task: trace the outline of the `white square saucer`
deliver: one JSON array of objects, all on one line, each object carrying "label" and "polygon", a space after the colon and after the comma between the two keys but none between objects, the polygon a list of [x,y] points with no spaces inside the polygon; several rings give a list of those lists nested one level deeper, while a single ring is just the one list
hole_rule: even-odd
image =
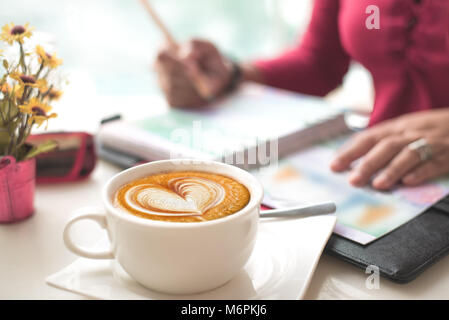
[{"label": "white square saucer", "polygon": [[[245,267],[235,278],[219,288],[203,293],[188,295],[170,295],[150,290],[142,286],[132,279],[115,260],[97,260],[81,258],[46,279],[47,284],[91,298],[121,300],[134,299],[157,299],[169,300],[173,299],[192,300],[234,300],[277,299],[284,300],[303,299],[324,248],[334,228],[336,221],[336,215],[325,215],[312,217],[291,219],[282,218],[278,219],[261,219],[256,245],[253,253]],[[100,247],[108,245],[108,241],[106,237],[99,242]]]}]

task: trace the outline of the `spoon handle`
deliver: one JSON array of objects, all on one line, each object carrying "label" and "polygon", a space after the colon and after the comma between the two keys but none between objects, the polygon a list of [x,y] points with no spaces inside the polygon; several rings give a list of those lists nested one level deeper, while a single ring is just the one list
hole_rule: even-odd
[{"label": "spoon handle", "polygon": [[260,212],[260,218],[277,217],[295,217],[308,216],[321,215],[333,213],[336,211],[336,206],[332,201],[323,203],[305,206],[299,207],[284,208],[280,209],[264,210]]}]

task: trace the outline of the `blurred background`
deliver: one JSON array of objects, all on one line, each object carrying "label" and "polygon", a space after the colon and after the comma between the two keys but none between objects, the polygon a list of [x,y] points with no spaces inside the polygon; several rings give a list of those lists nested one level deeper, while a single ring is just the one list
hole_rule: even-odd
[{"label": "blurred background", "polygon": [[[53,129],[63,122],[66,129],[71,129],[66,120],[73,120],[82,113],[85,120],[92,127],[104,113],[104,108],[108,107],[111,114],[123,106],[147,103],[158,104],[161,100],[143,100],[135,97],[161,96],[153,69],[153,63],[156,52],[163,44],[163,38],[138,0],[42,0],[38,1],[24,0],[14,0],[3,6],[0,15],[1,24],[12,22],[19,24],[29,23],[35,27],[35,42],[43,43],[48,52],[57,52],[64,62],[62,70],[69,81],[65,94],[58,104],[74,106],[68,111],[59,111],[63,119],[50,124],[49,129]],[[212,41],[226,54],[236,59],[243,60],[271,56],[299,41],[309,22],[313,0],[149,0],[178,41],[186,41],[192,37],[205,38]],[[327,98],[336,103],[361,109],[370,109],[372,102],[371,76],[360,66],[354,63],[342,86]],[[86,118],[86,111],[92,116]],[[90,109],[83,109],[87,104]]]}]

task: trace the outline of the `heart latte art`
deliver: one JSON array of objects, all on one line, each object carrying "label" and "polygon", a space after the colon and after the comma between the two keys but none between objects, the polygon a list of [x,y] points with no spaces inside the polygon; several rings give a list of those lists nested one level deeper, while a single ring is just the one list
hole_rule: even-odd
[{"label": "heart latte art", "polygon": [[220,203],[224,199],[225,191],[221,185],[213,181],[197,177],[182,177],[178,178],[174,178],[168,181],[168,190],[160,187],[162,186],[155,184],[143,184],[135,186],[127,190],[125,196],[126,203],[135,210],[151,214],[171,216],[183,216],[202,215],[204,212]]},{"label": "heart latte art", "polygon": [[191,171],[187,172],[172,172],[148,176],[134,181],[123,186],[117,191],[114,201],[116,206],[121,208],[132,214],[145,218],[157,220],[181,222],[193,222],[217,219],[234,213],[242,209],[249,201],[249,193],[246,187],[231,178],[211,173]]}]

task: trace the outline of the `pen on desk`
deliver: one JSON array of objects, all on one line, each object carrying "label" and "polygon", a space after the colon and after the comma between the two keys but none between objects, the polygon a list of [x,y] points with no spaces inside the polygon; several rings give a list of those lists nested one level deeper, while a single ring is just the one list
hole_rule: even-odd
[{"label": "pen on desk", "polygon": [[114,114],[116,115],[113,115],[109,117],[101,119],[100,123],[101,125],[114,121],[119,120],[123,117],[119,114]]},{"label": "pen on desk", "polygon": [[307,206],[287,208],[267,210],[260,211],[260,217],[263,218],[298,217],[314,216],[334,213],[336,210],[336,205],[332,202],[324,202],[326,203],[321,203]]},{"label": "pen on desk", "polygon": [[[140,0],[146,11],[159,29],[163,34],[165,39],[171,48],[175,49],[179,55],[180,46],[153,8],[147,0]],[[197,74],[190,74],[191,79],[194,85],[198,92],[204,99],[209,100],[212,96],[206,82],[207,80],[203,78]]]}]

